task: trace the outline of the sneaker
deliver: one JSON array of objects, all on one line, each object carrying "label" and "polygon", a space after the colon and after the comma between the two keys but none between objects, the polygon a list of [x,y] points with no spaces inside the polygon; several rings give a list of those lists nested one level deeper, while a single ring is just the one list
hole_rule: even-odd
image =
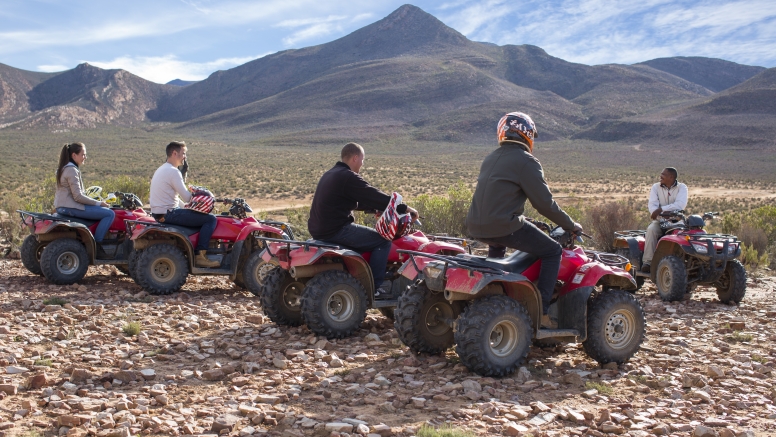
[{"label": "sneaker", "polygon": [[382,287],[380,287],[375,291],[374,298],[376,300],[385,300],[393,298],[393,296],[391,292]]},{"label": "sneaker", "polygon": [[649,263],[644,263],[641,269],[641,272],[648,273],[650,273],[651,269],[651,267]]},{"label": "sneaker", "polygon": [[541,320],[541,326],[539,326],[543,329],[557,329],[558,327],[557,321],[553,320],[548,314],[543,314]]}]

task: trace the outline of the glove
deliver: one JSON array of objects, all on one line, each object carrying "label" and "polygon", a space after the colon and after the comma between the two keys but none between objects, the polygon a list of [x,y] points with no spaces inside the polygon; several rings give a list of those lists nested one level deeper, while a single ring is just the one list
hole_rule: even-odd
[{"label": "glove", "polygon": [[575,222],[573,230],[571,232],[574,234],[581,234],[583,231],[581,224]]},{"label": "glove", "polygon": [[185,183],[187,176],[188,168],[188,163],[186,158],[185,157],[182,165],[179,170],[180,170],[182,177]]}]

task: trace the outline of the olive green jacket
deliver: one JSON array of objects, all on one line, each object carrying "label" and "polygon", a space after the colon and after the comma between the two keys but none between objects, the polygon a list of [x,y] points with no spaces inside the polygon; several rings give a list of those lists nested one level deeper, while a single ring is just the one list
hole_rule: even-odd
[{"label": "olive green jacket", "polygon": [[485,158],[482,164],[477,185],[466,220],[469,236],[473,238],[494,238],[509,235],[523,226],[523,216],[526,199],[530,200],[532,206],[541,214],[567,230],[573,229],[575,223],[556,203],[545,180],[541,164],[528,150],[527,146],[519,143],[505,143]]}]

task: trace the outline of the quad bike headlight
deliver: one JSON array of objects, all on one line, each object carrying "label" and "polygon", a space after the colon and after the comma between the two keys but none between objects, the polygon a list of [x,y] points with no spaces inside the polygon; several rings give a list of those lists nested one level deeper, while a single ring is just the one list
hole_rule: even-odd
[{"label": "quad bike headlight", "polygon": [[692,243],[692,245],[696,252],[700,254],[707,254],[708,250],[708,249],[707,245],[699,243]]},{"label": "quad bike headlight", "polygon": [[423,270],[424,275],[428,278],[436,279],[441,275],[443,271],[442,269],[435,266],[429,265],[427,265]]}]

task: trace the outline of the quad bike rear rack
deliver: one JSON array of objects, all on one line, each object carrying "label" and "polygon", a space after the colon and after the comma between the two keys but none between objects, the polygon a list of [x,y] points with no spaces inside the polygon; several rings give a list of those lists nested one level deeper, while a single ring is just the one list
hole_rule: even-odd
[{"label": "quad bike rear rack", "polygon": [[610,253],[591,250],[584,250],[584,252],[588,257],[600,262],[606,265],[615,267],[624,268],[631,261],[626,257],[619,255]]},{"label": "quad bike rear rack", "polygon": [[472,250],[471,245],[465,238],[451,237],[444,235],[438,235],[430,234],[426,236],[432,241],[448,242],[453,243],[459,245],[467,250],[469,254],[472,254]]},{"label": "quad bike rear rack", "polygon": [[615,231],[614,233],[615,237],[627,238],[628,237],[637,237],[641,236],[642,237],[646,235],[646,231],[644,230],[626,230],[622,231]]},{"label": "quad bike rear rack", "polygon": [[483,266],[465,259],[460,259],[453,256],[432,254],[409,250],[397,250],[398,253],[407,254],[414,267],[418,273],[422,271],[417,264],[414,257],[417,256],[425,257],[444,262],[445,264],[442,275],[440,276],[445,277],[448,269],[450,265],[486,274],[495,274],[502,275],[506,273],[502,270],[485,266]]},{"label": "quad bike rear rack", "polygon": [[20,210],[15,211],[20,214],[22,225],[26,226],[26,217],[30,217],[32,226],[34,229],[36,221],[47,221],[62,222],[71,223],[79,225],[86,226],[79,221],[62,216],[45,213],[39,213],[31,212]]},{"label": "quad bike rear rack", "polygon": [[342,249],[340,246],[313,241],[303,241],[279,239],[266,237],[257,237],[257,239],[265,242],[265,247],[269,255],[273,257],[277,257],[276,253],[272,253],[270,246],[267,242],[284,243],[287,251],[290,254],[292,246],[303,247],[305,251],[309,251],[310,247],[331,249],[334,250],[338,250]]}]

